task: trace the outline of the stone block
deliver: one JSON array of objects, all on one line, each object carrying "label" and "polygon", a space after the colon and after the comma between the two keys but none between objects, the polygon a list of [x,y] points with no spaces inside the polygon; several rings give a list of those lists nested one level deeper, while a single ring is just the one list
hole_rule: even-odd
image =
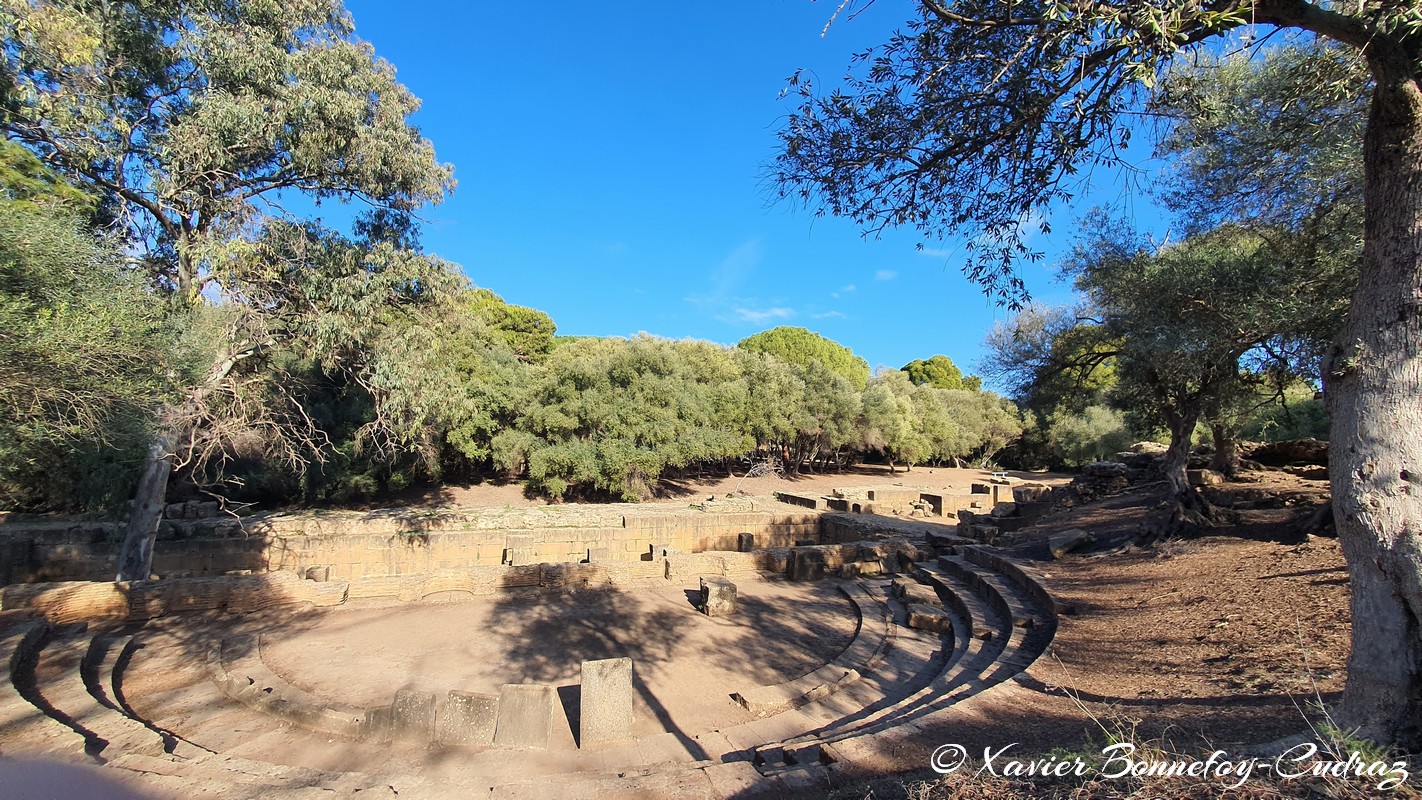
[{"label": "stone block", "polygon": [[943,609],[938,607],[913,603],[908,606],[908,626],[911,628],[942,633],[952,631],[952,619]]},{"label": "stone block", "polygon": [[433,736],[435,709],[435,697],[433,693],[402,689],[397,691],[391,707],[390,731],[393,739],[418,743],[429,743]]},{"label": "stone block", "polygon": [[752,552],[755,548],[755,537],[753,533],[739,533],[737,536],[737,551],[744,553]]},{"label": "stone block", "polygon": [[818,549],[798,548],[793,551],[790,567],[790,579],[797,581],[805,581],[820,580],[826,576],[826,566],[824,553]]},{"label": "stone block", "polygon": [[362,738],[367,741],[376,742],[388,742],[391,737],[391,707],[385,706],[365,710],[362,726]]},{"label": "stone block", "polygon": [[588,548],[586,554],[586,561],[589,563],[601,563],[610,560],[611,552],[609,548],[605,547],[596,547],[592,548]]},{"label": "stone block", "polygon": [[715,617],[729,616],[735,612],[737,604],[737,589],[735,584],[726,578],[710,577],[704,577],[700,579],[701,602],[701,611],[708,616]]},{"label": "stone block", "polygon": [[1095,541],[1095,537],[1083,529],[1070,529],[1059,533],[1051,535],[1048,542],[1050,551],[1053,558],[1060,558],[1072,551]]},{"label": "stone block", "polygon": [[505,684],[500,691],[494,741],[496,746],[515,747],[546,748],[551,737],[553,712],[556,701],[556,690],[550,686],[527,684]]},{"label": "stone block", "polygon": [[444,744],[467,745],[490,745],[494,740],[499,703],[499,699],[496,695],[450,691],[436,718],[435,727],[435,741]]},{"label": "stone block", "polygon": [[328,582],[330,574],[330,566],[316,566],[308,567],[305,572],[306,579],[315,582]]},{"label": "stone block", "polygon": [[1224,477],[1221,473],[1208,469],[1193,469],[1187,471],[1187,475],[1188,481],[1191,486],[1208,486],[1220,484],[1224,482]]},{"label": "stone block", "polygon": [[582,661],[581,672],[579,747],[587,749],[625,741],[632,738],[633,708],[633,661],[629,658]]}]

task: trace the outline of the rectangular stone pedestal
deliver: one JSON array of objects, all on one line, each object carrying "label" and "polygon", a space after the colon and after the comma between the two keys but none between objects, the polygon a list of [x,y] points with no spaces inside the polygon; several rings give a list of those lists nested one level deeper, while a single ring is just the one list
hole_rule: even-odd
[{"label": "rectangular stone pedestal", "polygon": [[527,684],[509,684],[503,686],[500,694],[494,740],[495,746],[547,748],[551,735],[553,710],[556,700],[556,690],[550,686]]},{"label": "rectangular stone pedestal", "polygon": [[632,734],[633,708],[632,660],[628,657],[581,662],[580,723],[579,747],[586,749],[629,740]]}]

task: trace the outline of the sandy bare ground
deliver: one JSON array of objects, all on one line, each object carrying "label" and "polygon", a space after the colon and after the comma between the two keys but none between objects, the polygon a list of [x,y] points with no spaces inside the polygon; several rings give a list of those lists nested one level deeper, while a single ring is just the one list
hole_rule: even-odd
[{"label": "sandy bare ground", "polygon": [[[642,505],[682,506],[712,496],[721,496],[736,492],[759,497],[769,497],[779,491],[816,495],[828,494],[839,487],[918,486],[930,490],[958,489],[966,491],[971,483],[985,481],[991,473],[983,470],[971,469],[918,467],[906,472],[902,467],[891,473],[886,465],[860,465],[840,472],[810,473],[785,477],[746,477],[742,476],[671,479],[663,480],[658,487],[658,496]],[[431,507],[492,507],[545,505],[549,502],[544,498],[526,495],[522,483],[484,483],[450,486],[411,492],[373,502],[371,506],[413,505]],[[1071,476],[1059,473],[1010,471],[1009,475],[1021,479],[1055,484],[1069,480]]]}]

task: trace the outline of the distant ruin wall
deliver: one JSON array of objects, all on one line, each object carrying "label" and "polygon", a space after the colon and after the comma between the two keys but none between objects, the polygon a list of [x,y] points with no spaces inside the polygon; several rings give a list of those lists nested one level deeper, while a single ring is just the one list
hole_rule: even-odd
[{"label": "distant ruin wall", "polygon": [[[153,572],[164,577],[209,577],[249,571],[256,573],[291,571],[302,575],[310,567],[328,568],[331,581],[424,574],[475,567],[554,562],[632,563],[651,560],[653,546],[689,553],[738,550],[740,534],[751,533],[757,548],[793,546],[799,540],[819,540],[819,514],[796,511],[707,512],[693,509],[625,514],[607,507],[549,508],[440,513],[388,512],[353,513],[333,512],[262,517],[163,522],[155,549]],[[36,581],[112,580],[119,528],[115,523],[13,522],[0,525],[0,585]]]}]

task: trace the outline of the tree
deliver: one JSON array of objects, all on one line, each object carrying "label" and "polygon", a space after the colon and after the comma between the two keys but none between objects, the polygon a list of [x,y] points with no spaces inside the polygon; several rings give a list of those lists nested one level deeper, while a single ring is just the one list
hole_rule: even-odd
[{"label": "tree", "polygon": [[981,388],[982,380],[977,376],[964,376],[959,368],[947,356],[935,355],[928,359],[915,359],[901,368],[915,385],[927,384],[940,389],[964,389],[977,390]]},{"label": "tree", "polygon": [[[1069,196],[1082,169],[1119,162],[1118,148],[1131,134],[1130,114],[1172,60],[1247,24],[1302,31],[1356,52],[1373,80],[1363,147],[1366,241],[1348,317],[1325,361],[1325,390],[1334,426],[1331,469],[1337,526],[1352,576],[1353,645],[1340,719],[1369,737],[1408,744],[1422,743],[1422,640],[1417,622],[1422,616],[1422,494],[1410,489],[1422,452],[1422,413],[1415,401],[1422,378],[1422,323],[1417,288],[1422,282],[1422,135],[1422,20],[1413,4],[1372,0],[1346,4],[1286,0],[1232,0],[1203,4],[1155,0],[1077,4],[922,0],[921,13],[904,32],[863,57],[864,73],[848,77],[847,88],[821,98],[802,74],[794,78],[803,102],[784,126],[776,176],[784,194],[813,202],[823,212],[852,217],[872,230],[894,225],[914,225],[931,235],[966,232],[973,240],[966,272],[1005,301],[1020,302],[1023,284],[1012,268],[1016,258],[1034,255],[1024,238],[1034,214]],[[1330,78],[1301,77],[1301,90],[1328,90]]]},{"label": "tree", "polygon": [[97,240],[65,203],[51,204],[54,194],[38,199],[33,192],[21,190],[29,199],[0,200],[0,507],[96,505],[131,490],[123,459],[141,453],[144,423],[165,387],[162,375],[170,333],[160,306],[110,243]]},{"label": "tree", "polygon": [[748,337],[740,341],[737,346],[743,349],[770,354],[791,365],[806,366],[817,360],[833,371],[847,378],[858,391],[865,388],[870,372],[868,363],[846,347],[804,328],[789,326],[781,326]]},{"label": "tree", "polygon": [[932,444],[923,431],[914,401],[914,388],[903,371],[882,369],[870,382],[863,394],[864,440],[867,446],[884,454],[893,473],[897,462],[904,462],[910,472],[914,464],[924,461],[932,454]]},{"label": "tree", "polygon": [[[353,36],[353,22],[337,0],[294,0],[278,4],[240,0],[204,0],[180,4],[151,0],[119,4],[31,1],[0,6],[6,100],[2,129],[64,176],[98,196],[130,247],[141,252],[154,289],[170,294],[176,314],[190,307],[220,335],[207,363],[191,371],[176,403],[160,408],[120,558],[120,578],[145,579],[172,464],[206,460],[224,440],[224,416],[235,415],[278,437],[291,460],[321,441],[283,382],[266,381],[259,396],[253,365],[266,362],[281,345],[332,345],[317,357],[325,366],[350,365],[365,323],[383,318],[381,304],[410,305],[437,294],[446,281],[434,263],[408,257],[409,213],[439,199],[453,186],[450,169],[435,162],[431,145],[406,120],[419,103],[395,78],[394,69]],[[367,242],[386,239],[369,259],[354,253],[345,241],[302,226],[270,222],[293,192],[314,198],[363,201],[376,211],[359,234]],[[312,256],[328,272],[292,261]]]},{"label": "tree", "polygon": [[539,310],[505,303],[501,297],[490,290],[482,288],[476,288],[464,294],[464,301],[470,312],[484,322],[522,361],[537,362],[545,358],[552,351],[556,327],[549,315]]},{"label": "tree", "polygon": [[[1128,407],[1149,408],[1171,437],[1164,464],[1165,477],[1181,507],[1183,521],[1201,522],[1210,512],[1187,480],[1186,470],[1192,436],[1201,421],[1225,431],[1228,408],[1249,391],[1242,363],[1248,355],[1278,363],[1277,353],[1292,351],[1291,341],[1315,330],[1335,329],[1349,263],[1333,261],[1299,263],[1252,231],[1228,225],[1154,250],[1144,240],[1094,214],[1084,226],[1090,232],[1075,250],[1066,267],[1100,314],[1105,335],[1115,342],[1119,381],[1113,396]],[[1220,444],[1232,447],[1232,436],[1221,436]]]}]

